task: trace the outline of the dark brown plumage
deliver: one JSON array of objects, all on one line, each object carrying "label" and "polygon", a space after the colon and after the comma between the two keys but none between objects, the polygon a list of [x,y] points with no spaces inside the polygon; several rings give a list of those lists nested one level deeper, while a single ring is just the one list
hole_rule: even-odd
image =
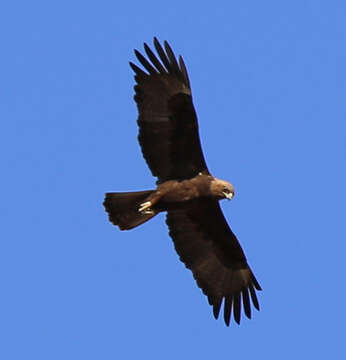
[{"label": "dark brown plumage", "polygon": [[251,318],[251,301],[255,308],[260,310],[256,294],[261,288],[248,265],[243,251],[237,239],[229,227],[217,202],[224,198],[230,199],[234,193],[233,186],[225,181],[214,178],[208,171],[200,144],[197,119],[192,101],[190,83],[185,65],[181,57],[177,60],[168,43],[164,41],[164,49],[155,37],[154,44],[158,58],[146,43],[144,47],[148,60],[135,49],[135,54],[145,71],[134,64],[129,63],[135,74],[135,99],[138,109],[139,142],[145,159],[153,175],[158,178],[156,190],[127,193],[106,193],[104,205],[111,222],[122,230],[127,230],[135,227],[150,219],[160,212],[167,211],[166,222],[169,228],[169,232],[181,261],[191,270],[198,285],[207,296],[215,317],[218,318],[222,302],[224,306],[224,322],[229,325],[232,312],[235,322],[240,323],[242,307],[247,318]]}]

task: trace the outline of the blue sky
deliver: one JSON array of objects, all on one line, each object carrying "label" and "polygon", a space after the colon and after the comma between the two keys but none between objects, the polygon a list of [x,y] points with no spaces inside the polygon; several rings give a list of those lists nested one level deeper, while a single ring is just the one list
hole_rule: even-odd
[{"label": "blue sky", "polygon": [[[343,359],[346,291],[345,253],[346,153],[346,3],[342,1],[222,1],[198,3],[185,1],[165,2],[63,1],[13,1],[1,6],[1,114],[1,235],[0,266],[1,288],[1,359],[183,359],[187,358],[298,359]],[[153,35],[169,41],[176,53],[183,55],[191,80],[195,106],[199,117],[201,139],[209,169],[218,177],[231,181],[236,189],[236,198],[221,205],[228,220],[239,239],[254,271],[264,290],[260,295],[261,311],[238,326],[225,327],[222,320],[215,321],[205,298],[175,253],[162,216],[130,232],[121,232],[108,222],[102,206],[103,192],[151,189],[154,182],[137,145],[136,108],[132,98],[134,80],[128,61],[134,61],[133,48],[141,49],[144,41],[151,43]]]}]

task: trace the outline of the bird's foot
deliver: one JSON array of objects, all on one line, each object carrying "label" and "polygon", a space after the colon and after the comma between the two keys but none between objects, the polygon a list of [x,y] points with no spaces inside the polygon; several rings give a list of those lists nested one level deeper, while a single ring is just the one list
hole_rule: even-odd
[{"label": "bird's foot", "polygon": [[150,208],[152,205],[153,204],[149,201],[145,202],[141,204],[140,205],[140,206],[138,211],[144,214],[154,214],[154,211],[151,209]]}]

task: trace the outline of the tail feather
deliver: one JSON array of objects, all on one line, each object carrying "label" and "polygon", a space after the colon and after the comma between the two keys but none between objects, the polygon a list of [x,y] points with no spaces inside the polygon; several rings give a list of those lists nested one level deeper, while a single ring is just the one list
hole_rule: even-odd
[{"label": "tail feather", "polygon": [[146,190],[148,191],[132,192],[110,193],[105,193],[105,198],[103,204],[108,214],[110,222],[117,226],[122,230],[128,230],[140,225],[156,215],[157,214],[145,214],[138,211],[140,204],[144,202],[149,195],[155,191],[153,190]]}]

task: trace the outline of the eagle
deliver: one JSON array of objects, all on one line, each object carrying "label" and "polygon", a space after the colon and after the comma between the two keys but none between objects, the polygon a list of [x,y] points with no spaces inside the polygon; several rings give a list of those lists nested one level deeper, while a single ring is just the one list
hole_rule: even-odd
[{"label": "eagle", "polygon": [[138,139],[143,155],[153,176],[157,178],[156,189],[134,192],[106,192],[103,204],[111,222],[122,230],[133,229],[161,212],[166,212],[166,223],[176,251],[180,259],[191,272],[198,285],[206,296],[213,309],[213,316],[218,319],[222,305],[225,324],[229,326],[232,314],[235,322],[240,324],[242,308],[247,317],[251,318],[252,305],[259,311],[259,304],[256,293],[261,288],[248,264],[244,253],[236,237],[230,228],[219,205],[221,199],[231,199],[234,195],[234,188],[229,182],[215,178],[208,170],[200,143],[197,118],[193,103],[190,83],[186,67],[181,56],[177,58],[166,40],[162,46],[155,36],[153,43],[156,53],[144,42],[144,48],[147,58],[135,49],[135,55],[142,67],[129,63],[135,75],[134,97],[138,110]]}]

